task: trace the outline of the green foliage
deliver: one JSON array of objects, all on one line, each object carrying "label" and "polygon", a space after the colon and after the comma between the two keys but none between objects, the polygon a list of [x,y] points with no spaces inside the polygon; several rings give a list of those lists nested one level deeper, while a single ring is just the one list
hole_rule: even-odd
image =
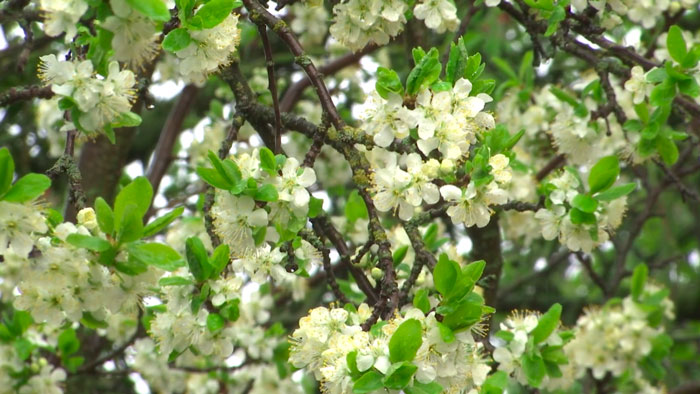
[{"label": "green foliage", "polygon": [[408,319],[402,323],[392,335],[389,344],[389,357],[392,363],[397,363],[403,361],[412,361],[416,354],[422,343],[422,325],[417,319]]},{"label": "green foliage", "polygon": [[155,21],[159,21],[164,22],[170,20],[170,13],[165,4],[162,0],[126,0],[127,3],[133,8],[142,14]]},{"label": "green foliage", "polygon": [[403,86],[400,79],[398,75],[394,70],[388,69],[384,67],[378,67],[377,72],[377,81],[375,85],[377,91],[382,98],[388,99],[390,93],[394,93],[399,95],[403,95]]},{"label": "green foliage", "polygon": [[176,52],[187,47],[191,41],[191,37],[187,29],[183,28],[177,28],[168,33],[168,34],[164,39],[162,43],[162,47],[167,51],[172,52]]}]

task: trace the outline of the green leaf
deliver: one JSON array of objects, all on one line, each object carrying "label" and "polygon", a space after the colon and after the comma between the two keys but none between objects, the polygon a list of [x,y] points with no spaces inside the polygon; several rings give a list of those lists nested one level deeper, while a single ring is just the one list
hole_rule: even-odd
[{"label": "green leaf", "polygon": [[266,184],[258,188],[254,195],[254,199],[258,201],[274,202],[279,200],[279,195],[277,190],[275,186],[271,184]]},{"label": "green leaf", "polygon": [[446,66],[445,79],[448,82],[452,84],[464,76],[467,66],[469,58],[467,49],[462,36],[457,43],[452,42],[450,49],[449,58]]},{"label": "green leaf", "polygon": [[399,77],[397,73],[393,70],[385,68],[380,66],[377,70],[377,80],[375,87],[380,96],[385,99],[388,99],[390,93],[394,93],[399,95],[403,95],[403,86]]},{"label": "green leaf", "polygon": [[132,8],[136,10],[142,14],[155,21],[160,21],[165,22],[170,19],[170,13],[164,1],[162,0],[125,0]]},{"label": "green leaf", "polygon": [[592,168],[588,177],[589,193],[594,194],[598,192],[606,190],[614,184],[620,171],[618,156],[612,155],[601,158]]},{"label": "green leaf", "polygon": [[191,37],[189,33],[186,28],[181,27],[171,31],[164,39],[162,43],[163,49],[170,52],[176,52],[185,48],[191,43]]},{"label": "green leaf", "polygon": [[197,237],[189,237],[186,241],[185,247],[186,251],[187,264],[188,264],[190,271],[198,282],[202,282],[209,277],[211,270],[206,250],[201,240]]},{"label": "green leaf", "polygon": [[426,384],[418,382],[419,381],[415,381],[411,387],[406,387],[403,391],[407,394],[439,394],[443,392],[443,387],[439,383],[435,382],[431,382]]},{"label": "green leaf", "polygon": [[78,338],[74,329],[68,328],[61,333],[58,337],[57,347],[60,352],[62,357],[66,357],[71,355],[77,352],[80,348],[80,342]]},{"label": "green leaf", "polygon": [[125,206],[122,217],[122,222],[117,233],[117,238],[120,243],[125,243],[135,241],[141,238],[143,231],[143,224],[142,220],[143,214],[135,203],[130,203]]},{"label": "green leaf", "polygon": [[181,206],[168,213],[156,219],[144,227],[143,232],[143,238],[149,237],[156,234],[162,230],[183,213],[184,207]]},{"label": "green leaf", "polygon": [[409,383],[412,377],[417,370],[417,366],[408,362],[402,362],[391,366],[383,379],[384,387],[395,390],[400,390],[406,387]]},{"label": "green leaf", "polygon": [[356,380],[353,386],[353,393],[358,394],[370,393],[383,387],[383,375],[378,372],[373,370],[370,370]]},{"label": "green leaf", "polygon": [[445,325],[440,322],[437,322],[437,323],[442,340],[446,343],[450,343],[454,341],[456,337],[452,329]]},{"label": "green leaf", "polygon": [[96,318],[89,312],[83,312],[82,319],[81,317],[80,323],[84,326],[91,329],[104,328],[108,328],[109,324]]},{"label": "green leaf", "polygon": [[681,29],[676,25],[674,25],[669,28],[666,42],[668,51],[672,58],[678,62],[678,63],[682,63],[685,58],[687,54],[687,48],[686,43],[683,37]]},{"label": "green leaf", "polygon": [[68,243],[77,247],[86,249],[97,252],[102,252],[110,249],[112,245],[106,240],[102,238],[94,236],[90,236],[77,233],[72,233],[65,239]]},{"label": "green leaf", "polygon": [[345,215],[349,223],[352,224],[358,219],[368,219],[368,213],[367,208],[363,199],[359,194],[357,190],[353,190],[348,197],[346,204],[344,209]]},{"label": "green leaf", "polygon": [[643,263],[636,266],[633,273],[631,283],[631,294],[635,300],[639,300],[643,292],[645,284],[647,280],[648,274],[648,267]]},{"label": "green leaf", "polygon": [[14,173],[14,162],[8,148],[4,147],[0,149],[0,197],[9,189],[13,179]]},{"label": "green leaf", "polygon": [[630,194],[636,187],[636,183],[629,183],[613,187],[603,192],[596,194],[595,198],[600,201],[611,201],[626,195]]},{"label": "green leaf", "polygon": [[566,12],[563,6],[559,5],[552,11],[550,18],[549,16],[547,31],[546,29],[544,36],[549,37],[553,35],[556,31],[559,26],[559,23],[566,18]]},{"label": "green leaf", "polygon": [[233,322],[237,320],[240,316],[240,312],[239,307],[240,299],[234,299],[227,302],[221,307],[219,311],[222,316],[229,321]]},{"label": "green leaf", "polygon": [[219,331],[225,326],[226,322],[224,318],[220,315],[215,313],[211,313],[207,316],[206,325],[208,330],[213,333]]},{"label": "green leaf", "polygon": [[390,361],[394,363],[402,361],[411,361],[415,356],[422,343],[422,325],[417,319],[408,319],[402,323],[392,335],[389,342],[389,351]]},{"label": "green leaf", "polygon": [[462,270],[462,276],[466,276],[471,282],[476,283],[480,279],[483,272],[486,264],[484,260],[480,260],[467,264]]},{"label": "green leaf", "polygon": [[190,19],[189,23],[192,27],[200,29],[209,29],[215,27],[227,18],[231,14],[232,10],[241,4],[239,1],[227,0],[211,0],[199,9],[194,16]]},{"label": "green leaf", "polygon": [[403,261],[407,254],[409,246],[407,245],[402,245],[393,253],[392,258],[394,266],[395,266],[399,264]]},{"label": "green leaf", "polygon": [[224,190],[229,190],[235,186],[221,175],[216,169],[204,167],[197,167],[196,172],[200,178],[208,184],[216,188]]},{"label": "green leaf", "polygon": [[522,357],[522,367],[526,377],[529,385],[536,388],[541,384],[546,374],[546,367],[543,359],[538,355],[525,353]]},{"label": "green leaf", "polygon": [[126,247],[130,257],[144,264],[154,266],[167,271],[173,271],[185,265],[183,258],[179,254],[179,253],[167,245],[159,243],[143,243],[139,242],[130,244]]},{"label": "green leaf", "polygon": [[679,152],[677,147],[673,140],[665,136],[661,136],[656,139],[657,150],[663,161],[668,165],[672,165],[678,160],[679,156]]},{"label": "green leaf", "polygon": [[508,384],[508,375],[503,371],[498,371],[488,376],[488,377],[483,384],[481,390],[481,394],[502,394],[506,388]]},{"label": "green leaf", "polygon": [[209,261],[212,270],[209,277],[213,279],[217,277],[225,268],[228,264],[230,256],[230,251],[228,245],[224,244],[220,244],[214,251]]},{"label": "green leaf", "polygon": [[164,277],[159,280],[159,285],[163,287],[168,286],[177,286],[188,285],[192,285],[195,283],[191,280],[180,276],[172,276],[168,277]]},{"label": "green leaf", "polygon": [[430,310],[430,304],[428,296],[428,292],[426,288],[421,288],[415,293],[413,300],[413,306],[421,310],[426,315]]},{"label": "green leaf", "polygon": [[134,209],[133,215],[141,221],[150,206],[153,195],[152,187],[147,178],[142,176],[135,179],[121,190],[115,199],[114,208],[115,230],[120,233],[125,217],[125,210],[127,205],[134,204]]},{"label": "green leaf", "polygon": [[450,261],[446,254],[442,254],[433,271],[433,278],[435,287],[438,292],[444,296],[450,293],[455,284],[460,272],[455,269],[454,265]]},{"label": "green leaf", "polygon": [[265,147],[260,149],[259,154],[262,169],[272,176],[277,176],[277,166],[275,156],[271,150]]},{"label": "green leaf", "polygon": [[101,197],[97,197],[95,201],[95,208],[96,216],[99,228],[106,234],[112,235],[114,229],[114,216],[112,211],[110,207],[105,200]]},{"label": "green leaf", "polygon": [[51,186],[51,180],[43,174],[29,173],[18,180],[11,186],[2,199],[9,202],[23,203],[34,199],[43,194],[45,190]]},{"label": "green leaf", "polygon": [[309,206],[308,217],[310,218],[314,218],[316,217],[322,212],[323,208],[323,200],[312,196],[310,197]]},{"label": "green leaf", "polygon": [[538,323],[531,333],[534,343],[540,343],[547,339],[556,328],[557,328],[561,314],[562,308],[561,304],[557,303],[552,305],[548,311],[539,318]]},{"label": "green leaf", "polygon": [[646,76],[646,80],[649,82],[655,83],[659,83],[667,79],[668,75],[665,69],[665,68],[656,67],[648,72],[647,72]]},{"label": "green leaf", "polygon": [[438,52],[436,48],[432,48],[416,65],[411,71],[407,79],[406,88],[407,93],[411,95],[417,94],[423,86],[429,86],[438,79],[442,68],[442,66],[438,58]]},{"label": "green leaf", "polygon": [[588,195],[584,194],[577,194],[571,202],[572,206],[584,212],[589,213],[594,213],[598,206],[598,201],[594,198]]},{"label": "green leaf", "polygon": [[134,127],[139,126],[142,122],[142,118],[138,114],[131,112],[124,112],[119,115],[110,125],[114,128],[125,127]]}]

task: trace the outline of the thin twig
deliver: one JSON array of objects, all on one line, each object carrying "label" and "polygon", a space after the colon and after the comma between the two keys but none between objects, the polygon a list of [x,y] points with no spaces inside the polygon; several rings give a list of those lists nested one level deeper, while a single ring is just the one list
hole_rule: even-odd
[{"label": "thin twig", "polygon": [[262,40],[266,63],[268,79],[268,87],[271,94],[272,95],[273,107],[275,115],[274,129],[275,135],[275,144],[273,152],[277,154],[281,153],[281,143],[282,125],[280,113],[279,99],[278,94],[274,68],[275,67],[272,55],[272,51],[267,32],[267,28],[264,23],[256,22]]}]

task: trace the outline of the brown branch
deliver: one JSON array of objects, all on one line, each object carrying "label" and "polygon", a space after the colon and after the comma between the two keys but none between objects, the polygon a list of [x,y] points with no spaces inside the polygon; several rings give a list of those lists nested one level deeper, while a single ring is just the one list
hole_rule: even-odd
[{"label": "brown branch", "polygon": [[592,263],[589,255],[584,254],[584,253],[580,251],[576,253],[577,259],[579,260],[587,272],[594,284],[600,288],[606,298],[610,297],[609,291],[611,290],[605,283],[595,270],[592,265]]},{"label": "brown branch", "polygon": [[280,113],[279,98],[278,94],[274,68],[275,67],[272,55],[272,51],[267,32],[267,27],[262,23],[258,21],[256,23],[262,40],[266,63],[268,79],[268,87],[272,97],[275,120],[274,124],[275,142],[273,152],[277,154],[281,153],[281,143],[282,125]]},{"label": "brown branch", "polygon": [[[374,44],[369,44],[356,53],[349,53],[331,61],[319,67],[319,73],[323,75],[330,75],[336,73],[344,68],[356,63],[363,57],[379,48],[380,47]],[[310,79],[306,78],[296,82],[286,90],[280,102],[280,112],[286,112],[291,111],[300,98],[305,89],[311,85]]]},{"label": "brown branch", "polygon": [[[161,130],[159,138],[154,151],[151,165],[147,172],[147,177],[153,188],[154,192],[154,197],[157,193],[162,179],[173,160],[173,149],[178,136],[182,130],[182,126],[191,106],[195,99],[198,89],[195,85],[187,85],[182,91],[177,101],[171,110]],[[147,214],[146,219],[153,213],[153,206]]]},{"label": "brown branch", "polygon": [[300,236],[315,247],[316,249],[321,251],[322,255],[322,262],[328,284],[337,300],[344,304],[350,303],[350,302],[346,295],[343,293],[338,284],[330,260],[330,250],[324,246],[321,237],[323,236],[324,232],[320,225],[316,222],[314,226],[314,230],[313,232],[307,229],[302,229],[299,233]]},{"label": "brown branch", "polygon": [[545,178],[552,172],[561,167],[565,164],[566,160],[566,156],[563,154],[559,154],[551,159],[545,166],[536,173],[536,179],[539,183]]},{"label": "brown branch", "polygon": [[0,107],[8,106],[19,101],[28,100],[35,98],[42,98],[47,99],[54,96],[50,86],[46,86],[42,87],[38,86],[30,86],[30,87],[19,89],[13,87],[0,95]]}]

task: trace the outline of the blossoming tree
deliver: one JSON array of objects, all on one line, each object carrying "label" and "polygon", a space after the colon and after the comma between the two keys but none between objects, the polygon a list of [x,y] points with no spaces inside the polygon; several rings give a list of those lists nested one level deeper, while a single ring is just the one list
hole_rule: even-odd
[{"label": "blossoming tree", "polygon": [[0,352],[0,393],[486,393],[688,393],[700,391],[700,297],[700,167],[699,2],[692,0],[307,0],[0,0]]}]

